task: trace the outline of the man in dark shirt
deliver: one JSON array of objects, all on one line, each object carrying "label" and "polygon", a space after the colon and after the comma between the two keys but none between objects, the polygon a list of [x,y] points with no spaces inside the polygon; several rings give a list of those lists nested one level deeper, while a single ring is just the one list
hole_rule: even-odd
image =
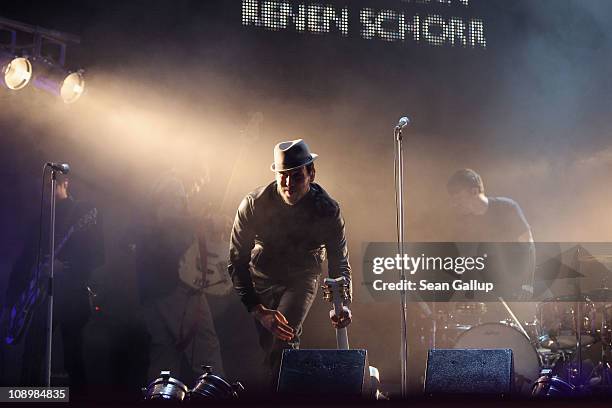
[{"label": "man in dark shirt", "polygon": [[502,197],[486,197],[484,189],[484,184],[479,174],[470,169],[461,169],[454,173],[448,181],[447,188],[453,206],[461,216],[459,225],[462,241],[469,242],[533,242],[530,227],[519,205],[513,199]]},{"label": "man in dark shirt", "polygon": [[[339,206],[319,185],[314,183],[315,175],[314,161],[318,156],[310,151],[305,142],[300,139],[279,143],[274,150],[274,162],[271,167],[277,177],[275,181],[248,194],[238,208],[232,231],[228,269],[235,288],[246,308],[255,318],[261,345],[267,355],[266,362],[274,378],[278,373],[282,350],[286,348],[298,348],[302,325],[315,298],[322,264],[327,255],[329,276],[333,278],[342,276],[350,286],[351,274],[344,225]],[[351,322],[350,291],[341,316],[330,315],[333,327],[345,327]]]},{"label": "man in dark shirt", "polygon": [[[83,330],[91,315],[88,289],[87,285],[93,270],[102,265],[105,259],[104,243],[101,216],[97,209],[90,204],[75,200],[69,193],[69,178],[59,173],[55,190],[56,204],[55,245],[56,254],[54,272],[53,296],[54,300],[53,329],[60,329],[62,336],[64,367],[69,376],[71,387],[80,391],[87,383],[83,353]],[[47,318],[47,296],[41,298],[33,313],[32,321],[25,338],[21,378],[21,384],[25,386],[44,386],[43,370],[45,363],[45,353]],[[32,230],[21,254],[15,262],[9,283],[7,301],[8,305],[20,294],[36,267],[39,233],[37,224]],[[42,254],[50,254],[47,238],[43,242]],[[49,237],[48,224],[43,223],[44,237]],[[48,268],[41,268],[41,282],[48,273]]]},{"label": "man in dark shirt", "polygon": [[[455,228],[455,240],[462,254],[466,256],[473,256],[495,250],[500,257],[496,257],[505,267],[496,264],[497,270],[489,265],[488,269],[497,274],[494,278],[498,284],[498,288],[508,289],[513,287],[513,295],[525,299],[533,293],[533,281],[535,265],[535,250],[531,229],[518,203],[509,198],[501,197],[489,197],[485,195],[484,184],[479,174],[470,169],[461,169],[454,173],[448,181],[447,189],[451,199],[451,204],[459,215]],[[495,245],[491,243],[523,243],[520,245]],[[479,248],[469,244],[462,246],[462,242],[479,244]]]}]

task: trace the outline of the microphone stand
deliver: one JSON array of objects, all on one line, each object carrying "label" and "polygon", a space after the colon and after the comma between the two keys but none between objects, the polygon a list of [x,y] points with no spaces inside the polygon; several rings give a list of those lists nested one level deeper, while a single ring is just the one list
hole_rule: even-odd
[{"label": "microphone stand", "polygon": [[[397,164],[396,169],[396,205],[397,217],[398,239],[398,251],[402,260],[404,257],[404,226],[403,183],[403,158],[402,135],[402,125],[395,126],[394,136],[396,147],[395,151],[396,155],[395,159]],[[400,290],[401,302],[401,394],[402,398],[407,398],[407,367],[409,351],[407,338],[408,334],[407,317],[407,293],[405,289]],[[402,262],[400,273],[400,282],[404,282],[406,278],[404,263]]]},{"label": "microphone stand", "polygon": [[53,321],[53,286],[55,249],[55,232],[56,188],[57,179],[56,181],[57,171],[51,166],[51,186],[50,209],[50,245],[50,262],[48,286],[47,324],[47,343],[45,367],[45,385],[49,388],[51,385],[51,373],[52,351]]}]

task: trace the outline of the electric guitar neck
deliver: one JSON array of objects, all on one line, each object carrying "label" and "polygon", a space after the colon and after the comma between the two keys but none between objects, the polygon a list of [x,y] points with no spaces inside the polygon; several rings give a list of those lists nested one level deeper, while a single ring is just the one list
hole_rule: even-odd
[{"label": "electric guitar neck", "polygon": [[[342,316],[343,308],[343,304],[348,298],[349,285],[344,277],[334,278],[326,278],[323,286],[324,294],[324,298],[332,303],[336,317]],[[343,350],[349,350],[348,334],[347,329],[345,326],[344,328],[337,328],[336,332],[337,348]]]}]

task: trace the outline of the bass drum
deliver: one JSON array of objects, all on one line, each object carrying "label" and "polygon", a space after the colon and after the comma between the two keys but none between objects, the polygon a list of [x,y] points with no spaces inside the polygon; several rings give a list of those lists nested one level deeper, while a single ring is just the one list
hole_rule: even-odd
[{"label": "bass drum", "polygon": [[472,328],[461,334],[457,339],[453,347],[455,349],[511,349],[513,353],[513,358],[515,385],[515,391],[520,394],[526,396],[531,395],[532,386],[540,375],[540,360],[539,355],[526,336],[516,329],[510,326],[498,323],[487,323]]}]

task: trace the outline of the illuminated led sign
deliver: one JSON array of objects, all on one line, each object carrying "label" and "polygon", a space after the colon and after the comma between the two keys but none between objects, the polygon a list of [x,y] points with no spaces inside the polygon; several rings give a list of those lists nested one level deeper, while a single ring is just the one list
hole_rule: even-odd
[{"label": "illuminated led sign", "polygon": [[[469,18],[437,14],[415,14],[399,9],[378,9],[370,7],[361,8],[358,12],[359,27],[351,27],[350,13],[355,11],[346,6],[341,7],[323,3],[298,3],[276,0],[242,0],[242,25],[280,32],[287,31],[311,34],[330,34],[346,37],[357,35],[364,40],[378,40],[390,42],[410,42],[422,45],[473,48],[486,49],[485,24],[481,18]],[[469,0],[420,0],[415,2],[426,5],[434,3],[447,6],[450,13],[457,8],[464,10],[470,7]]]}]

